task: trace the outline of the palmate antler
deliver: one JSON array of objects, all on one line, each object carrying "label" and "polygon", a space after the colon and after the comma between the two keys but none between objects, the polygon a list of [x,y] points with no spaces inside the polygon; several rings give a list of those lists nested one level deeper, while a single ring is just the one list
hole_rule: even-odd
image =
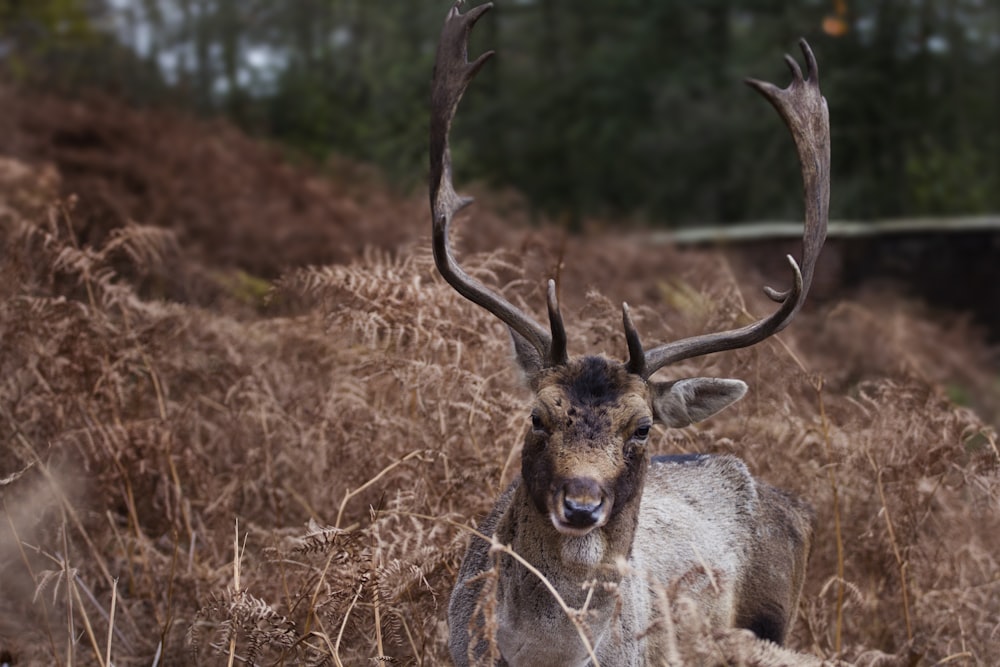
[{"label": "palmate antler", "polygon": [[793,287],[782,293],[765,286],[765,294],[782,305],[772,315],[739,329],[697,336],[661,345],[644,353],[626,304],[623,308],[623,318],[630,355],[629,370],[647,378],[663,366],[682,360],[720,351],[751,346],[783,330],[802,306],[811,284],[816,262],[826,237],[828,220],[830,176],[830,130],[827,104],[820,91],[818,69],[815,57],[804,39],[799,42],[808,67],[805,78],[798,64],[789,54],[784,57],[794,78],[787,88],[781,89],[769,83],[748,78],[747,83],[770,101],[791,131],[798,153],[802,173],[805,204],[805,220],[803,240],[803,262],[801,270],[790,254],[788,260],[793,273]]},{"label": "palmate antler", "polygon": [[461,197],[455,192],[451,178],[451,159],[449,143],[450,127],[459,102],[469,83],[494,52],[486,52],[470,63],[467,51],[468,36],[473,25],[492,7],[491,3],[478,6],[463,15],[458,11],[463,2],[459,0],[448,13],[438,47],[432,83],[430,139],[430,195],[433,220],[433,251],[437,268],[448,283],[463,296],[495,315],[536,350],[543,366],[557,365],[566,362],[566,335],[557,301],[554,280],[549,280],[547,294],[551,334],[537,322],[511,303],[464,272],[452,255],[448,238],[449,226],[455,214],[472,202],[471,198]]},{"label": "palmate antler", "polygon": [[[629,354],[628,370],[647,379],[666,364],[715,352],[751,346],[781,331],[801,308],[810,287],[818,255],[826,237],[829,202],[830,137],[828,108],[819,88],[817,62],[805,40],[799,42],[807,64],[806,77],[793,57],[785,56],[794,79],[785,90],[766,82],[751,80],[746,81],[770,101],[791,131],[799,157],[804,182],[805,212],[802,268],[788,255],[793,275],[793,287],[783,293],[764,287],[769,297],[782,305],[769,316],[742,328],[683,339],[644,350],[627,305],[623,303],[623,321]],[[566,337],[552,279],[548,282],[547,298],[551,333],[524,312],[465,273],[452,256],[448,239],[448,227],[455,214],[473,201],[456,194],[451,181],[451,163],[448,136],[457,106],[467,86],[494,52],[485,53],[472,62],[468,61],[468,36],[474,24],[493,6],[482,4],[463,15],[458,11],[463,2],[459,0],[448,13],[439,44],[432,85],[430,144],[431,165],[430,194],[433,219],[433,246],[436,265],[444,278],[462,295],[494,314],[536,351],[543,366],[556,366],[567,361]]]}]

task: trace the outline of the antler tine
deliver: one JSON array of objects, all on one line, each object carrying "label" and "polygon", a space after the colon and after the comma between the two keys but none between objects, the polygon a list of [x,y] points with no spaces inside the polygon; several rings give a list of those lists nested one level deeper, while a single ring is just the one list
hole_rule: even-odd
[{"label": "antler tine", "polygon": [[[777,333],[787,326],[803,304],[811,284],[817,258],[826,239],[830,190],[830,130],[827,104],[820,91],[818,68],[814,54],[804,39],[799,42],[807,65],[805,77],[797,62],[789,55],[784,56],[792,75],[792,82],[784,90],[768,82],[748,79],[747,83],[763,95],[775,108],[791,132],[797,150],[802,174],[805,205],[805,221],[803,239],[803,262],[801,272],[793,257],[787,256],[794,276],[792,289],[780,292],[765,286],[765,294],[782,305],[769,316],[745,327],[729,331],[698,336],[662,345],[646,352],[641,375],[647,378],[665,365],[678,361],[715,352],[750,346]],[[634,329],[630,335],[627,321],[626,337],[634,336]]]},{"label": "antler tine", "polygon": [[452,254],[448,238],[448,228],[455,214],[473,202],[471,198],[458,196],[453,186],[449,137],[452,122],[459,103],[468,85],[494,52],[489,51],[468,62],[468,38],[473,26],[492,7],[492,3],[480,5],[461,15],[459,10],[464,0],[458,0],[447,15],[437,51],[432,83],[430,133],[430,199],[433,221],[433,250],[436,266],[443,277],[461,295],[492,313],[535,348],[546,365],[564,363],[566,356],[566,337],[555,296],[554,284],[550,284],[548,298],[552,334],[514,305],[467,274],[459,265]]},{"label": "antler tine", "polygon": [[[818,64],[812,51],[805,39],[800,39],[799,44],[807,65],[805,78],[798,64],[789,54],[784,56],[793,76],[792,82],[784,91],[769,83],[751,79],[746,81],[765,97],[778,112],[792,133],[802,171],[806,221],[803,239],[803,299],[810,288],[816,261],[826,238],[830,190],[830,140],[829,117],[826,101],[820,93]],[[764,288],[771,300],[783,301],[787,294]]]},{"label": "antler tine", "polygon": [[560,365],[566,363],[568,359],[567,350],[567,339],[557,297],[556,284],[555,279],[549,279],[547,286],[547,305],[552,337],[550,347],[549,361],[553,365]]},{"label": "antler tine", "polygon": [[648,377],[645,371],[646,363],[646,359],[638,332],[631,317],[630,309],[627,303],[623,302],[622,306],[623,318],[623,323],[629,355],[627,366],[628,371],[633,374]]}]

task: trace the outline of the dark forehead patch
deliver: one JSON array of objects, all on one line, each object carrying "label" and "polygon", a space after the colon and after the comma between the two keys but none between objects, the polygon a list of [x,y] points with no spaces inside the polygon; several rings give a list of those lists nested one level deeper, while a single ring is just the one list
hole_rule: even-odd
[{"label": "dark forehead patch", "polygon": [[571,403],[583,407],[596,407],[613,402],[620,398],[629,385],[629,375],[619,363],[600,357],[591,356],[578,359],[568,365],[562,382]]}]

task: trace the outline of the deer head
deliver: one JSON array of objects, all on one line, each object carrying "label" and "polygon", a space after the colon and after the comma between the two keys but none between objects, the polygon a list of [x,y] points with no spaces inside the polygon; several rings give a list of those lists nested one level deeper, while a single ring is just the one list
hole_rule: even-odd
[{"label": "deer head", "polygon": [[553,279],[547,284],[548,328],[464,272],[453,256],[448,239],[449,226],[456,213],[472,202],[456,193],[452,184],[449,132],[459,101],[470,82],[494,53],[488,52],[469,62],[467,40],[472,27],[493,5],[483,4],[462,15],[459,0],[448,15],[439,44],[432,85],[430,143],[430,196],[433,219],[433,252],[438,271],[458,293],[492,313],[510,328],[518,361],[535,393],[530,427],[522,453],[522,480],[535,506],[564,535],[581,536],[607,524],[624,511],[634,519],[634,501],[641,492],[649,459],[645,445],[654,421],[675,428],[703,420],[743,397],[747,386],[737,379],[689,378],[665,382],[651,380],[652,374],[671,363],[716,352],[751,346],[781,331],[802,307],[809,289],[816,261],[826,235],[829,197],[829,123],[826,103],[819,90],[817,63],[805,40],[800,45],[808,68],[804,76],[796,60],[786,56],[793,80],[784,90],[764,81],[748,80],[776,109],[791,132],[798,152],[804,183],[805,207],[802,266],[788,255],[792,286],[784,292],[765,287],[766,294],[779,305],[772,314],[745,327],[687,338],[644,349],[626,303],[622,305],[623,323],[629,358],[621,362],[601,356],[568,357],[567,340]]}]

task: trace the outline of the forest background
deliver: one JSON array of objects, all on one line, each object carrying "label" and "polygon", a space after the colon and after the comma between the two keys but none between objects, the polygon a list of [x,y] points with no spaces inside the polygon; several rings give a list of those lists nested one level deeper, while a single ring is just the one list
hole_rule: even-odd
[{"label": "forest background", "polygon": [[[469,93],[457,130],[456,155],[464,176],[522,192],[533,207],[573,226],[588,216],[615,216],[663,226],[798,218],[797,166],[784,136],[773,131],[771,112],[738,82],[747,75],[770,80],[784,75],[779,55],[805,36],[819,56],[833,127],[833,218],[862,220],[906,216],[977,214],[1000,211],[1000,5],[986,0],[779,0],[685,2],[677,0],[501,0],[492,18],[474,35],[472,50],[496,49],[500,54]],[[420,186],[426,171],[427,92],[442,3],[377,0],[13,0],[0,8],[0,67],[17,80],[63,92],[98,86],[140,105],[181,107],[209,115],[223,114],[253,134],[275,138],[300,154],[320,159],[333,153],[373,163],[404,189]]]}]

